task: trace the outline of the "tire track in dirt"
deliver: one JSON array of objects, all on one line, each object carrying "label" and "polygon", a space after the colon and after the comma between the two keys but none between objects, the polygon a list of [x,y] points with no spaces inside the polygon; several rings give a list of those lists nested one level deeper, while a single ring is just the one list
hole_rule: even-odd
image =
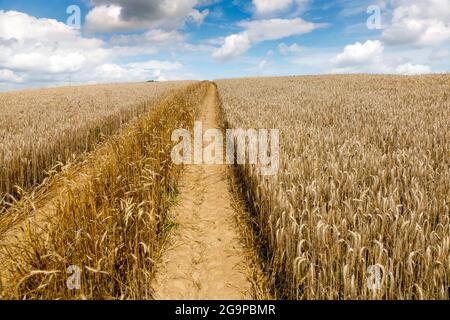
[{"label": "tire track in dirt", "polygon": [[[243,300],[252,298],[252,287],[249,277],[249,266],[244,247],[240,240],[236,219],[237,214],[232,205],[233,198],[230,192],[226,165],[191,165],[186,168],[180,183],[180,198],[178,204],[171,209],[171,216],[177,226],[174,230],[168,242],[168,247],[163,254],[153,285],[155,300]],[[201,120],[203,124],[203,130],[214,128],[220,128],[218,115],[219,111],[215,85],[211,84],[206,98],[201,107]]]}]

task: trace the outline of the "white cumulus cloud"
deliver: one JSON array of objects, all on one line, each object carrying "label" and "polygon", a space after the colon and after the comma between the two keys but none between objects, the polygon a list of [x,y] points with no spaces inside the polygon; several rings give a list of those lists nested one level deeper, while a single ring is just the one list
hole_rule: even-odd
[{"label": "white cumulus cloud", "polygon": [[[3,85],[0,90],[11,89],[14,85],[39,86],[52,84],[56,85],[68,82],[68,78],[75,83],[91,83],[125,81],[141,81],[151,79],[156,79],[160,80],[173,78],[173,73],[181,69],[182,65],[176,62],[153,60],[149,60],[138,63],[116,63],[123,58],[152,54],[156,51],[151,46],[162,43],[166,43],[173,37],[183,42],[183,37],[175,31],[150,30],[137,38],[113,39],[112,45],[96,38],[86,38],[77,30],[71,28],[63,23],[51,19],[37,18],[17,11],[0,11],[0,81]],[[143,46],[138,46],[133,42],[145,39]]]},{"label": "white cumulus cloud", "polygon": [[230,36],[226,37],[222,46],[213,52],[213,57],[220,60],[224,60],[234,58],[246,52],[250,49],[251,45],[251,41],[249,35],[244,32],[244,33],[230,35]]},{"label": "white cumulus cloud", "polygon": [[12,70],[18,72],[38,72],[54,74],[61,73],[70,73],[78,71],[90,64],[94,64],[104,60],[110,53],[104,47],[103,40],[83,38],[79,31],[75,30],[60,22],[50,19],[38,19],[21,12],[11,11],[0,11],[0,67]]},{"label": "white cumulus cloud", "polygon": [[343,51],[330,60],[332,68],[331,73],[383,73],[396,74],[411,75],[432,73],[432,70],[430,66],[422,64],[415,64],[411,62],[405,62],[403,58],[396,53],[386,54],[384,44],[378,40],[369,40],[364,43],[357,42],[346,46]]},{"label": "white cumulus cloud", "polygon": [[122,65],[111,63],[102,64],[94,69],[94,75],[95,79],[111,82],[114,81],[126,82],[131,81],[145,81],[150,79],[162,81],[172,78],[164,72],[169,71],[180,70],[183,66],[177,62],[154,60],[152,60],[134,63],[130,63]]},{"label": "white cumulus cloud", "polygon": [[351,45],[347,45],[344,49],[342,53],[338,54],[333,60],[334,65],[338,67],[368,66],[370,66],[381,62],[383,57],[384,46],[382,42],[378,40],[369,40],[364,43],[357,42]]},{"label": "white cumulus cloud", "polygon": [[296,7],[297,12],[305,8],[309,1],[310,0],[252,0],[255,9],[255,13],[260,16],[268,16],[279,13],[283,13],[289,9]]},{"label": "white cumulus cloud", "polygon": [[439,46],[450,41],[450,0],[393,0],[393,8],[392,19],[383,34],[383,38],[387,44],[396,45],[400,45],[405,44],[423,47],[432,46]]},{"label": "white cumulus cloud", "polygon": [[404,75],[414,75],[429,74],[432,72],[430,67],[429,66],[417,64],[416,64],[409,63],[398,66],[396,69],[396,73]]},{"label": "white cumulus cloud", "polygon": [[300,18],[295,18],[293,19],[277,19],[257,20],[240,22],[239,26],[245,29],[240,33],[231,35],[225,38],[222,46],[214,51],[213,57],[217,59],[224,60],[230,59],[238,56],[248,51],[252,45],[265,41],[276,40],[298,35],[306,34],[316,29],[324,26],[325,25],[308,22]]},{"label": "white cumulus cloud", "polygon": [[21,83],[24,81],[23,78],[14,73],[13,71],[5,69],[0,69],[0,82],[4,82]]}]

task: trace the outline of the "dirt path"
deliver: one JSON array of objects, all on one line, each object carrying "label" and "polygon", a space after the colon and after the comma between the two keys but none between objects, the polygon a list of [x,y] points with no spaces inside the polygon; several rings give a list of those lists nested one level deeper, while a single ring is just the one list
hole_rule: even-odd
[{"label": "dirt path", "polygon": [[[168,299],[179,300],[212,300],[223,299],[227,300],[244,299],[252,299],[251,284],[248,278],[248,271],[249,267],[243,246],[240,240],[235,220],[236,214],[232,207],[232,196],[229,190],[226,166],[210,165],[193,165],[187,167],[181,180],[180,187],[180,198],[178,203],[172,210],[171,214],[177,226],[174,230],[157,272],[153,286],[155,290],[155,299],[164,300]],[[201,120],[203,124],[203,130],[214,128],[220,128],[218,121],[218,107],[215,87],[211,85],[207,96],[201,108]]]}]

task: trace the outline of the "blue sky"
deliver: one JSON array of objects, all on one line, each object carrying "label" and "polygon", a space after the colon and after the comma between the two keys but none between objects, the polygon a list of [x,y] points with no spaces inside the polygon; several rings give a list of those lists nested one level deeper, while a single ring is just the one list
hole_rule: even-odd
[{"label": "blue sky", "polygon": [[[446,0],[254,0],[243,1],[233,0],[75,0],[22,1],[0,0],[0,91],[32,87],[64,85],[70,83],[126,82],[130,81],[190,79],[211,79],[252,76],[321,74],[337,73],[390,73],[407,75],[450,71],[450,1]],[[68,23],[67,7],[74,5],[80,8],[80,27]]]}]

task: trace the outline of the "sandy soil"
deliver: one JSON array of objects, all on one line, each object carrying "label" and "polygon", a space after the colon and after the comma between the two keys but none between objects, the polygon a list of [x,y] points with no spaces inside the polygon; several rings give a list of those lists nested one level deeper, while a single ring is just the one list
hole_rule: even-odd
[{"label": "sandy soil", "polygon": [[[172,210],[171,215],[177,226],[170,237],[167,248],[163,255],[153,286],[155,292],[154,299],[165,300],[212,300],[223,299],[227,300],[244,299],[252,299],[251,284],[248,277],[249,267],[244,248],[241,243],[235,218],[237,214],[232,207],[232,195],[230,194],[226,166],[212,165],[193,165],[187,166],[180,184],[180,198],[178,203]],[[211,85],[207,96],[201,108],[201,119],[204,131],[210,128],[220,128],[218,120],[218,107],[215,87]]]}]

